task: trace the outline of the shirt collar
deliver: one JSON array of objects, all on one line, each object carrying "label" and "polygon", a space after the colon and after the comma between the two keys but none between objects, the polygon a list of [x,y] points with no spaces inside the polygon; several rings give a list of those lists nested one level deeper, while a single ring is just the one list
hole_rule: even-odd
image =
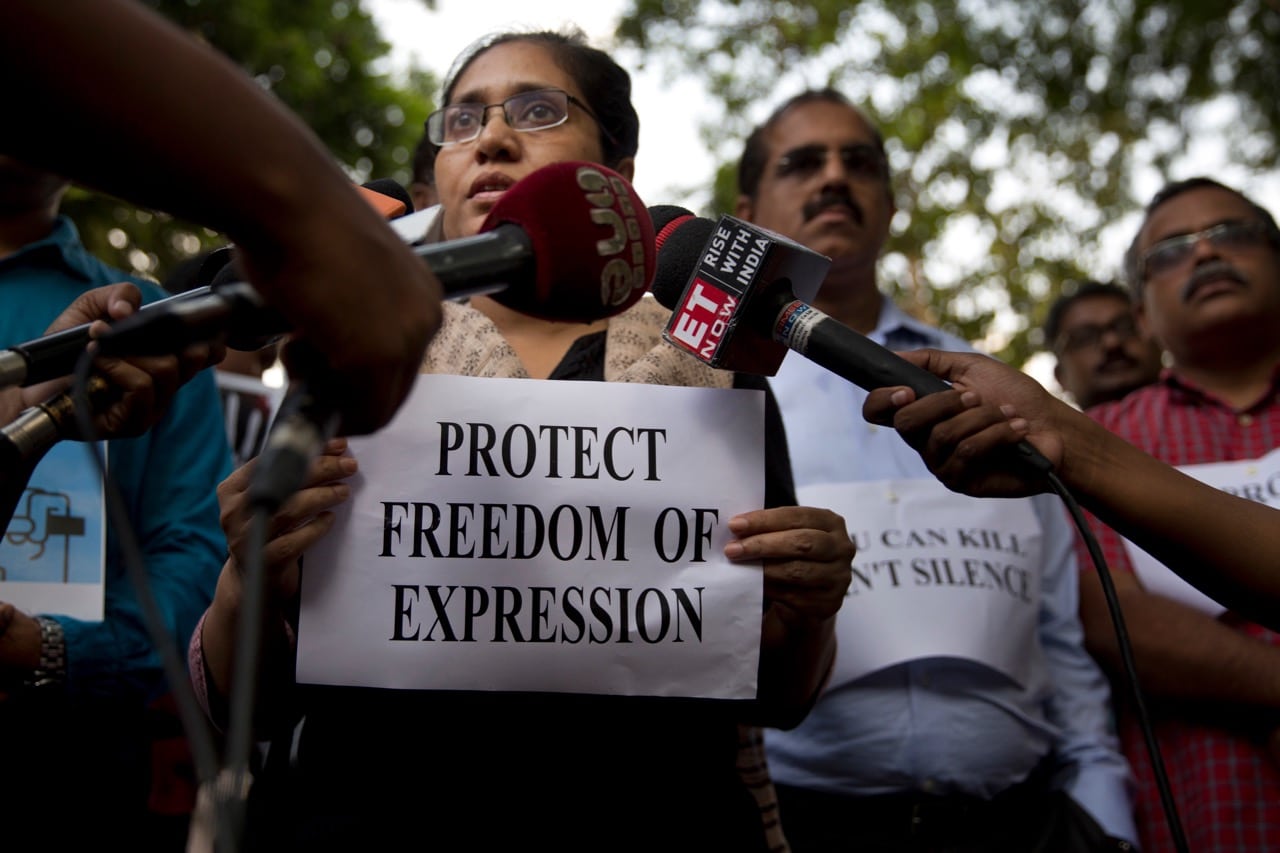
[{"label": "shirt collar", "polygon": [[940,345],[942,338],[937,330],[906,313],[892,300],[886,297],[882,301],[882,307],[873,336],[884,341],[891,341],[900,349],[909,349],[929,346],[936,347]]},{"label": "shirt collar", "polygon": [[5,264],[16,263],[59,263],[69,274],[86,281],[91,280],[88,271],[92,266],[92,257],[81,243],[78,230],[70,218],[60,214],[56,219],[52,229],[47,236],[24,246],[3,260]]}]

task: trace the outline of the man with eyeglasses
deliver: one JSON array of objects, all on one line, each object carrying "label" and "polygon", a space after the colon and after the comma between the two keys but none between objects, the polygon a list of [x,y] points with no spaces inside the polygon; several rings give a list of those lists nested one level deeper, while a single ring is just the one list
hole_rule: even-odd
[{"label": "man with eyeglasses", "polygon": [[[1089,412],[1101,424],[1143,450],[1201,480],[1275,506],[1280,481],[1280,390],[1280,232],[1272,215],[1240,193],[1206,177],[1169,184],[1154,197],[1126,257],[1126,271],[1135,294],[1139,327],[1161,342],[1172,364],[1159,382]],[[1095,525],[1123,610],[1141,681],[1191,849],[1199,851],[1279,850],[1280,843],[1280,637],[1168,582],[1168,571],[1127,546],[1113,530]],[[1138,778],[1139,823],[1146,853],[1172,849],[1154,781],[1137,726],[1128,708],[1121,708],[1121,736]],[[1119,672],[1120,658],[1097,573],[1085,570],[1081,579],[1081,613],[1089,646],[1106,667]]]},{"label": "man with eyeglasses", "polygon": [[1161,369],[1161,354],[1158,345],[1148,336],[1139,331],[1129,292],[1119,285],[1094,281],[1087,281],[1058,298],[1050,308],[1044,327],[1044,340],[1057,359],[1053,374],[1060,385],[1082,409],[1121,398],[1133,390],[1155,381]]},{"label": "man with eyeglasses", "polygon": [[[1129,795],[1130,774],[1112,734],[1106,680],[1084,649],[1076,607],[1077,572],[1072,535],[1061,506],[1050,496],[995,502],[948,493],[895,431],[867,424],[860,413],[867,393],[793,353],[771,381],[784,417],[798,495],[844,514],[858,546],[853,583],[837,618],[839,649],[827,686],[808,717],[795,730],[766,732],[767,761],[779,795],[780,819],[793,851],[979,851],[1001,853],[1120,850],[1136,839]],[[785,102],[749,136],[739,167],[738,216],[803,243],[834,261],[814,303],[839,321],[895,350],[930,348],[973,351],[965,342],[919,322],[888,301],[877,287],[876,266],[896,210],[882,138],[866,116],[837,91],[808,91]]]}]

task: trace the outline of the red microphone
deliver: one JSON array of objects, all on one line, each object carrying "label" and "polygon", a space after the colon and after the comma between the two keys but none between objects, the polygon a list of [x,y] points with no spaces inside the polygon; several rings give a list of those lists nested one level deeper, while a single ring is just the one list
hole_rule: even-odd
[{"label": "red microphone", "polygon": [[[474,240],[492,260],[509,259],[511,269],[502,289],[492,294],[495,300],[517,311],[550,320],[589,322],[620,313],[638,301],[647,290],[655,269],[654,229],[649,213],[629,182],[619,174],[596,163],[565,161],[539,168],[508,189],[493,207]],[[442,252],[454,253],[463,240],[424,246],[420,250],[447,293],[452,295],[453,265],[442,264]],[[468,271],[456,277],[473,281],[478,278]]]}]

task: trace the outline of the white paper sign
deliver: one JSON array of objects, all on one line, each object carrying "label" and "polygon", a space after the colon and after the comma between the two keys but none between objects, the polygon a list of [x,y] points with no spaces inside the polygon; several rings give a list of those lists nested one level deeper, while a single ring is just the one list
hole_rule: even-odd
[{"label": "white paper sign", "polygon": [[730,516],[763,506],[763,396],[758,392],[606,383],[420,376],[412,395],[390,425],[373,437],[350,441],[361,468],[333,530],[304,557],[297,678],[308,683],[396,688],[567,692],[754,699],[763,597],[761,567],[729,563],[723,557]]},{"label": "white paper sign", "polygon": [[0,599],[28,613],[57,614],[92,621],[102,621],[104,612],[105,543],[105,511],[101,479],[84,443],[67,441],[56,444],[38,464],[18,502],[0,544]]},{"label": "white paper sign", "polygon": [[1036,642],[1040,599],[1041,535],[1037,516],[1029,500],[978,500],[954,494],[935,480],[898,480],[877,482],[816,484],[799,489],[800,504],[828,507],[843,515],[857,547],[851,585],[837,618],[838,653],[831,684],[847,683],[889,666],[924,657],[958,657],[980,662],[1025,685],[1040,660]]},{"label": "white paper sign", "polygon": [[[1280,509],[1280,449],[1276,449],[1259,459],[1183,466],[1179,468],[1183,473],[1206,484],[1238,496]],[[1228,609],[1173,572],[1136,544],[1126,539],[1124,545],[1137,577],[1148,591],[1180,602],[1213,617],[1219,616]]]}]

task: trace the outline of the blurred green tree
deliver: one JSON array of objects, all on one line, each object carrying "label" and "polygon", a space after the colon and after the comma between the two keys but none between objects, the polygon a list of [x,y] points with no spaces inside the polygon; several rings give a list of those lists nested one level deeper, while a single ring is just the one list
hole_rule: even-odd
[{"label": "blurred green tree", "polygon": [[700,118],[704,138],[723,164],[714,178],[712,214],[730,211],[736,191],[733,167],[747,132],[779,102],[805,87],[832,85],[866,107],[885,132],[899,211],[881,268],[883,283],[905,307],[1021,366],[1040,344],[1038,330],[1048,303],[1065,284],[1086,277],[1110,277],[1119,269],[1119,259],[1099,253],[1099,234],[1140,209],[1146,198],[1135,198],[1135,184],[1176,176],[1179,158],[1195,145],[1222,145],[1231,164],[1253,174],[1276,169],[1280,107],[1280,2],[1273,0],[1204,3],[1193,0],[861,0],[630,0],[616,35],[646,64],[701,76],[715,100]]},{"label": "blurred green tree", "polygon": [[[383,176],[409,183],[411,152],[418,141],[436,83],[430,72],[412,67],[402,82],[379,66],[390,48],[359,0],[146,0],[147,4],[189,32],[224,53],[297,114],[317,134],[356,183]],[[90,251],[119,268],[163,279],[179,262],[226,240],[207,229],[88,190],[73,187],[63,203],[63,211],[75,220]],[[153,117],[157,129],[163,128],[164,116]],[[157,76],[168,73],[165,68],[156,68]]]}]

